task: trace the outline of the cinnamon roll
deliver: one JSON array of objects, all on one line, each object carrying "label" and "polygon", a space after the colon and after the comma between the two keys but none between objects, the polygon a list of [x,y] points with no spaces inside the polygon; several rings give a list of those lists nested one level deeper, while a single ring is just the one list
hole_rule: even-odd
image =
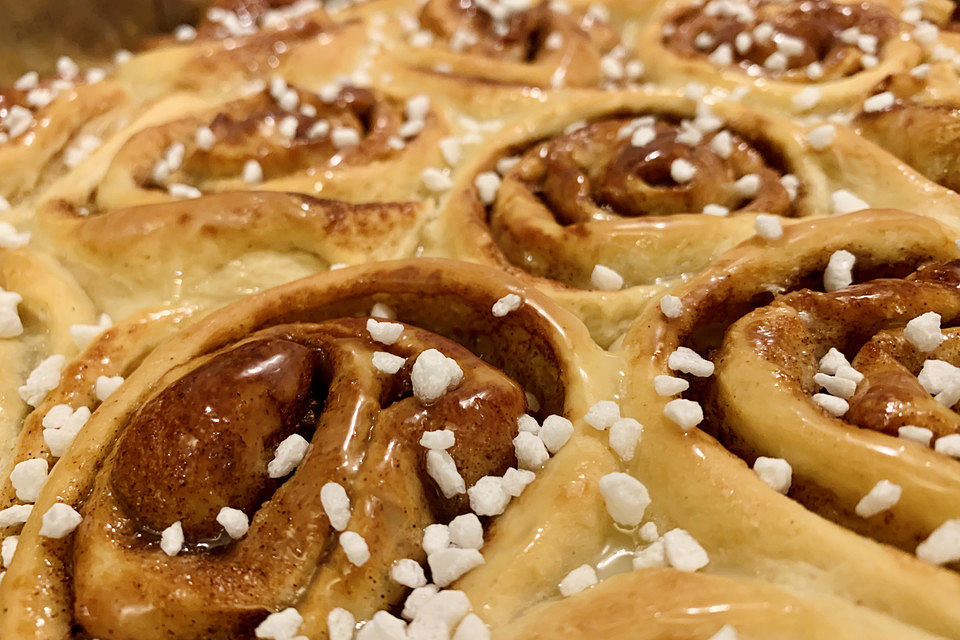
[{"label": "cinnamon roll", "polygon": [[368,20],[384,20],[385,52],[377,64],[385,67],[394,81],[444,97],[463,109],[486,118],[498,117],[521,108],[534,108],[544,89],[571,87],[621,87],[638,83],[643,77],[643,66],[611,25],[609,11],[598,3],[586,9],[548,0],[525,2],[430,0],[424,3],[373,3],[364,13]]},{"label": "cinnamon roll", "polygon": [[[687,98],[665,92],[643,92],[604,97],[563,98],[539,119],[530,116],[479,151],[477,160],[465,168],[442,212],[436,245],[453,257],[491,263],[528,278],[578,314],[601,344],[611,344],[631,320],[638,305],[670,283],[703,269],[724,251],[754,233],[758,213],[789,219],[836,214],[878,205],[916,209],[956,226],[957,195],[933,185],[843,128],[825,124],[802,130],[785,120],[728,103]],[[874,176],[884,175],[884,185],[875,184]]]},{"label": "cinnamon roll", "polygon": [[102,144],[104,139],[115,132],[131,98],[128,92],[116,83],[102,78],[103,70],[92,70],[84,75],[69,58],[61,58],[58,76],[41,78],[35,72],[27,73],[0,93],[0,196],[3,210],[17,204],[36,189],[50,183],[57,177],[82,163],[90,153]]},{"label": "cinnamon roll", "polygon": [[950,338],[930,344],[955,317],[957,248],[936,222],[896,211],[869,211],[786,227],[778,238],[754,238],[729,252],[708,269],[671,292],[661,308],[649,308],[629,330],[622,349],[629,359],[627,407],[648,416],[644,435],[650,456],[642,456],[634,470],[650,490],[654,510],[668,522],[683,522],[717,562],[716,571],[751,575],[823,594],[839,594],[935,634],[954,637],[959,624],[948,602],[960,594],[960,575],[935,565],[953,563],[960,555],[950,531],[957,513],[955,459],[930,447],[936,437],[951,433],[943,396],[938,408],[923,364],[953,371]]},{"label": "cinnamon roll", "polygon": [[[917,8],[915,36],[923,39],[925,54],[921,63],[909,70],[885,77],[859,107],[852,124],[859,134],[886,149],[930,179],[954,191],[960,187],[955,165],[957,157],[957,112],[960,105],[960,86],[958,82],[957,65],[960,60],[960,38],[945,25],[946,19],[939,20],[940,29],[932,22],[919,18],[920,13]],[[909,131],[912,135],[904,136],[903,131]]]},{"label": "cinnamon roll", "polygon": [[[196,101],[187,100],[181,116],[146,124],[97,157],[85,170],[40,195],[41,201],[56,204],[63,199],[92,213],[141,204],[194,198],[203,194],[249,189],[302,192],[325,198],[364,202],[405,199],[426,193],[420,175],[427,166],[443,164],[438,142],[449,132],[445,114],[425,98],[406,101],[366,88],[332,82],[316,92],[298,88],[276,76],[266,88],[244,98],[198,110]],[[388,172],[390,180],[376,180]]]},{"label": "cinnamon roll", "polygon": [[[341,25],[334,21],[316,0],[221,0],[209,4],[198,26],[182,25],[169,36],[157,39],[142,53],[121,65],[118,78],[148,95],[155,96],[171,90],[184,89],[217,95],[246,81],[269,78],[290,64],[293,52],[303,45],[315,53],[329,49],[318,46],[321,40],[335,40],[345,60],[353,60],[349,53],[362,43],[362,37],[355,25]],[[316,62],[332,62],[336,59],[328,53]]]},{"label": "cinnamon roll", "polygon": [[648,69],[648,77],[657,82],[675,86],[694,81],[735,93],[757,104],[792,113],[829,113],[838,109],[856,108],[882,79],[893,73],[907,72],[921,61],[922,49],[911,37],[913,27],[899,18],[899,3],[835,1],[771,2],[762,0],[731,3],[715,2],[665,5],[656,18],[647,23],[635,46]]},{"label": "cinnamon roll", "polygon": [[[70,425],[52,425],[85,409],[86,421],[39,490],[19,477],[2,485],[5,505],[36,501],[16,541],[16,551],[0,587],[3,636],[41,638],[265,637],[294,620],[295,634],[327,638],[328,623],[352,630],[354,617],[374,638],[380,625],[397,624],[431,593],[450,599],[440,622],[455,628],[472,604],[475,614],[465,625],[476,627],[517,616],[525,604],[556,591],[555,583],[603,539],[597,475],[614,466],[611,450],[560,416],[582,417],[590,403],[612,392],[613,378],[582,326],[540,294],[493,269],[447,261],[417,260],[345,269],[270,290],[222,309],[151,352],[122,352],[123,337],[95,342],[64,373],[64,380],[26,420],[14,461],[51,460],[45,437]],[[568,426],[548,450],[530,452],[515,443],[519,424],[549,417]],[[113,373],[127,379],[99,404],[91,390],[94,376]],[[505,314],[494,306],[507,296],[517,296]],[[426,589],[423,567],[428,566],[433,590]],[[392,320],[369,317],[374,307]],[[555,504],[550,513],[530,506]]]}]

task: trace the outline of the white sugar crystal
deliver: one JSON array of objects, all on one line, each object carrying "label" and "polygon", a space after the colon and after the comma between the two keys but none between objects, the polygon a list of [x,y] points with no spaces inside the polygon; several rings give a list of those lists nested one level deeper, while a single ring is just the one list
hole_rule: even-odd
[{"label": "white sugar crystal", "polygon": [[339,541],[349,562],[357,566],[361,566],[369,560],[370,554],[366,541],[361,535],[351,531],[345,531],[339,535]]},{"label": "white sugar crystal", "polygon": [[832,210],[834,215],[841,215],[870,208],[870,204],[865,201],[846,189],[841,189],[833,192],[831,196]]},{"label": "white sugar crystal", "polygon": [[19,462],[15,465],[9,477],[16,494],[17,499],[30,503],[35,502],[47,479],[49,468],[47,461],[42,458],[33,458]]},{"label": "white sugar crystal", "polygon": [[673,319],[679,317],[683,311],[681,299],[679,297],[667,294],[661,298],[659,304],[661,311],[665,317]]},{"label": "white sugar crystal", "polygon": [[90,417],[91,413],[88,407],[81,407],[75,410],[68,405],[61,404],[50,408],[41,423],[44,428],[43,437],[45,443],[54,457],[62,457],[70,446],[78,433]]},{"label": "white sugar crystal", "polygon": [[638,532],[641,540],[648,542],[653,542],[658,540],[660,538],[657,526],[653,521],[644,524],[639,528]]},{"label": "white sugar crystal", "polygon": [[610,428],[609,435],[609,442],[611,447],[620,458],[625,461],[629,461],[633,459],[637,446],[639,443],[642,431],[642,427],[639,422],[631,418],[621,418],[614,423]]},{"label": "white sugar crystal", "polygon": [[441,587],[447,586],[472,569],[483,564],[484,560],[480,552],[474,549],[463,549],[450,548],[432,553],[427,557],[434,583]]},{"label": "white sugar crystal", "polygon": [[591,274],[591,284],[594,289],[605,291],[614,291],[622,289],[624,285],[624,279],[615,270],[600,264],[595,265]]},{"label": "white sugar crystal", "polygon": [[452,137],[448,137],[440,140],[439,145],[442,155],[447,164],[453,166],[459,163],[462,158],[462,145],[459,139]]},{"label": "white sugar crystal", "polygon": [[55,503],[42,515],[42,522],[39,534],[44,537],[59,539],[64,537],[73,532],[76,528],[82,522],[83,518],[72,506],[62,503]]},{"label": "white sugar crystal", "polygon": [[422,606],[416,618],[429,616],[442,621],[450,629],[461,621],[471,608],[470,600],[463,591],[446,589],[439,591]]},{"label": "white sugar crystal", "polygon": [[706,215],[710,215],[719,217],[723,217],[728,216],[730,212],[729,208],[721,205],[715,204],[707,204],[702,208],[702,213]]},{"label": "white sugar crystal", "polygon": [[8,569],[13,560],[19,541],[19,536],[9,536],[3,539],[2,544],[0,544],[0,559],[2,559],[3,567]]},{"label": "white sugar crystal", "polygon": [[303,618],[295,608],[289,607],[281,611],[269,614],[256,628],[255,633],[256,638],[272,640],[294,640],[303,622]]},{"label": "white sugar crystal", "polygon": [[428,449],[437,450],[445,450],[451,448],[455,443],[455,433],[448,429],[423,432],[419,441],[420,445]]},{"label": "white sugar crystal", "polygon": [[521,304],[521,299],[519,295],[511,293],[504,296],[497,300],[492,307],[492,314],[496,317],[504,317],[509,313],[518,309]]},{"label": "white sugar crystal", "polygon": [[194,136],[195,144],[202,150],[210,150],[214,145],[216,141],[216,137],[213,131],[208,127],[204,126],[197,129]]},{"label": "white sugar crystal", "polygon": [[415,618],[424,605],[431,601],[438,592],[438,586],[431,584],[427,584],[426,586],[413,589],[406,599],[404,605],[402,616],[410,621]]},{"label": "white sugar crystal", "polygon": [[816,87],[807,87],[795,94],[792,100],[794,108],[799,111],[806,111],[811,109],[817,105],[822,98],[822,93],[820,89]]},{"label": "white sugar crystal", "polygon": [[476,484],[467,491],[471,509],[479,516],[492,516],[502,514],[510,500],[510,495],[504,491],[501,478],[497,476],[484,476],[478,480]]},{"label": "white sugar crystal", "polygon": [[697,426],[703,419],[703,412],[701,406],[697,402],[681,398],[677,398],[666,403],[662,414],[679,426],[682,430],[687,431]]},{"label": "white sugar crystal", "polygon": [[595,570],[591,565],[584,564],[568,573],[559,584],[559,589],[562,595],[566,597],[579,593],[592,586],[598,584],[598,578]]},{"label": "white sugar crystal", "polygon": [[436,524],[431,524],[424,528],[422,540],[422,548],[428,555],[449,548],[451,541],[451,534],[448,525]]},{"label": "white sugar crystal", "polygon": [[783,229],[781,221],[777,216],[761,214],[755,219],[754,227],[757,235],[766,240],[771,241],[777,240],[783,236]]},{"label": "white sugar crystal", "polygon": [[321,489],[320,495],[322,507],[329,520],[332,527],[338,531],[343,531],[346,527],[350,518],[350,500],[343,486],[335,482],[327,482]]},{"label": "white sugar crystal", "polygon": [[519,497],[527,486],[535,480],[535,474],[531,471],[523,469],[518,469],[511,467],[504,473],[503,480],[503,489],[510,495],[514,497]]},{"label": "white sugar crystal", "polygon": [[786,459],[760,456],[754,462],[753,468],[761,480],[776,491],[782,494],[787,494],[792,482],[792,467]]},{"label": "white sugar crystal", "polygon": [[867,113],[878,112],[893,106],[895,99],[894,93],[887,91],[872,96],[866,99],[863,104],[863,111]]},{"label": "white sugar crystal", "polygon": [[831,375],[835,375],[841,366],[851,366],[843,353],[834,348],[830,348],[828,352],[822,357],[819,363],[820,371]]},{"label": "white sugar crystal", "polygon": [[61,355],[52,355],[42,361],[28,376],[23,386],[19,387],[18,391],[21,398],[28,404],[35,407],[39,405],[48,392],[56,388],[60,382],[61,370],[65,363],[65,357]]},{"label": "white sugar crystal", "polygon": [[305,456],[309,443],[307,440],[298,434],[292,434],[279,443],[276,450],[274,458],[268,463],[267,471],[270,478],[279,478],[285,476],[290,473],[298,466]]},{"label": "white sugar crystal", "polygon": [[247,160],[242,169],[242,180],[249,185],[255,185],[260,184],[263,180],[264,175],[261,165],[256,160],[250,159],[252,160]]},{"label": "white sugar crystal", "polygon": [[691,572],[699,569],[708,564],[709,560],[707,553],[701,546],[686,530],[677,528],[664,533],[663,538],[665,556],[670,566],[681,571]]},{"label": "white sugar crystal", "polygon": [[929,359],[924,362],[918,377],[918,380],[925,390],[932,395],[937,395],[954,387],[960,385],[960,369],[945,361],[933,359]]},{"label": "white sugar crystal", "polygon": [[224,529],[231,538],[238,539],[242,537],[246,534],[249,527],[249,518],[243,511],[228,507],[223,507],[219,512],[216,518],[217,522],[222,525]]},{"label": "white sugar crystal", "polygon": [[759,174],[746,174],[735,181],[734,186],[735,191],[741,196],[747,198],[751,198],[755,196],[759,190],[761,184],[761,180]]},{"label": "white sugar crystal", "polygon": [[188,24],[181,24],[175,28],[173,34],[175,39],[179,42],[187,42],[195,40],[197,35],[196,29],[192,26]]},{"label": "white sugar crystal", "polygon": [[658,395],[665,396],[675,395],[681,393],[689,388],[689,382],[684,379],[667,375],[656,375],[653,381],[655,390]]},{"label": "white sugar crystal", "polygon": [[492,205],[496,199],[497,194],[501,185],[501,178],[496,172],[490,171],[480,173],[476,176],[474,183],[481,201],[486,206]]},{"label": "white sugar crystal", "polygon": [[884,479],[879,481],[858,503],[855,508],[856,514],[862,518],[868,518],[892,508],[899,501],[902,494],[902,488],[898,485]]},{"label": "white sugar crystal", "polygon": [[845,250],[840,250],[832,253],[825,270],[824,275],[824,287],[826,291],[831,292],[844,288],[850,285],[853,279],[852,270],[855,263],[855,256],[851,253]]},{"label": "white sugar crystal", "polygon": [[732,135],[727,131],[720,131],[711,139],[710,144],[711,150],[723,159],[728,159],[733,151],[733,142]]},{"label": "white sugar crystal", "polygon": [[97,324],[74,324],[69,327],[69,331],[77,347],[81,349],[85,348],[91,341],[113,325],[111,317],[107,314],[101,314],[98,320]]},{"label": "white sugar crystal", "polygon": [[595,403],[584,416],[584,420],[591,426],[599,430],[605,430],[614,424],[620,417],[620,410],[617,402],[606,400]]},{"label": "white sugar crystal", "polygon": [[818,405],[834,417],[842,417],[849,409],[849,405],[847,401],[841,398],[827,394],[817,393],[812,396],[812,400]]},{"label": "white sugar crystal", "polygon": [[956,458],[960,458],[960,434],[952,434],[938,438],[934,444],[934,450],[940,453]]},{"label": "white sugar crystal", "polygon": [[160,547],[165,554],[172,557],[177,555],[182,549],[184,542],[184,535],[181,521],[177,521],[161,532]]},{"label": "white sugar crystal", "polygon": [[836,138],[836,127],[831,124],[824,124],[813,129],[806,135],[807,141],[814,150],[821,151],[827,149],[832,145]]},{"label": "white sugar crystal", "polygon": [[406,627],[403,621],[397,618],[385,611],[378,611],[365,624],[357,635],[357,640],[407,640]]},{"label": "white sugar crystal", "polygon": [[919,350],[923,352],[933,351],[946,339],[941,330],[941,318],[940,314],[930,311],[915,317],[906,324],[904,331],[904,338]]},{"label": "white sugar crystal", "polygon": [[451,178],[443,170],[431,167],[423,170],[421,173],[421,178],[424,185],[428,190],[437,193],[445,192],[450,189],[453,185]]},{"label": "white sugar crystal", "polygon": [[928,538],[918,545],[915,553],[918,558],[929,563],[940,565],[960,560],[960,519],[953,519],[945,522],[932,532]]},{"label": "white sugar crystal", "polygon": [[373,318],[369,318],[366,323],[366,328],[372,339],[378,342],[389,345],[393,344],[399,339],[402,334],[404,329],[403,325],[399,323],[379,321]]},{"label": "white sugar crystal", "polygon": [[429,349],[419,353],[411,371],[411,380],[414,394],[421,402],[428,403],[434,402],[449,390],[457,386],[463,378],[463,372],[455,360],[445,356],[439,351],[435,349]]},{"label": "white sugar crystal", "polygon": [[[9,249],[15,249],[25,246],[29,241],[31,237],[31,232],[18,232],[14,226],[7,222],[0,222],[0,248]],[[3,206],[6,201],[0,201],[0,211],[7,209],[10,205]]]},{"label": "white sugar crystal", "polygon": [[668,367],[673,370],[676,370],[696,376],[701,377],[708,377],[714,374],[714,364],[710,361],[703,358],[693,350],[689,348],[681,346],[671,353],[668,359]]},{"label": "white sugar crystal", "polygon": [[394,562],[391,571],[391,577],[393,581],[410,588],[424,587],[427,583],[423,569],[419,563],[412,559],[404,558]]},{"label": "white sugar crystal", "polygon": [[645,509],[650,503],[650,496],[645,486],[635,478],[625,473],[615,472],[604,475],[599,481],[599,487],[609,513],[617,523],[627,526],[635,526],[641,522]]},{"label": "white sugar crystal", "polygon": [[333,609],[328,613],[327,620],[327,625],[329,640],[352,640],[354,633],[356,624],[356,620],[353,614],[343,608],[338,607]]},{"label": "white sugar crystal", "polygon": [[898,436],[899,438],[916,442],[924,446],[929,446],[933,436],[933,432],[929,429],[920,427],[907,425],[898,428]]},{"label": "white sugar crystal", "polygon": [[0,289],[0,338],[10,338],[18,336],[23,333],[23,326],[17,308],[22,299],[20,295],[14,292],[10,292]]},{"label": "white sugar crystal", "polygon": [[446,451],[430,449],[427,453],[427,473],[434,479],[446,499],[466,492],[465,482],[458,470],[452,457]]},{"label": "white sugar crystal", "polygon": [[168,186],[168,194],[175,199],[195,199],[202,196],[202,192],[195,187],[182,183],[173,183]]},{"label": "white sugar crystal", "polygon": [[838,376],[833,376],[823,373],[818,373],[814,375],[814,381],[826,390],[829,394],[848,399],[854,394],[857,384],[852,380]]},{"label": "white sugar crystal", "polygon": [[518,417],[517,422],[518,432],[527,432],[535,434],[538,434],[540,429],[540,425],[534,417],[528,414],[524,414]]},{"label": "white sugar crystal", "polygon": [[333,127],[331,134],[331,140],[334,146],[338,149],[355,146],[359,143],[360,139],[359,134],[356,130],[348,127]]},{"label": "white sugar crystal", "polygon": [[380,372],[390,375],[395,374],[401,369],[406,361],[405,358],[387,352],[377,351],[372,355],[371,360],[372,365]]},{"label": "white sugar crystal", "polygon": [[111,395],[121,386],[124,381],[123,376],[104,376],[102,375],[97,377],[95,384],[95,394],[98,400],[102,402],[106,400]]},{"label": "white sugar crystal", "polygon": [[571,436],[574,430],[571,422],[567,419],[558,415],[549,415],[544,420],[541,428],[539,432],[539,436],[550,453],[555,454],[564,446]]},{"label": "white sugar crystal", "polygon": [[452,640],[490,640],[491,634],[489,629],[482,619],[472,613],[468,613],[457,627]]},{"label": "white sugar crystal", "polygon": [[670,168],[671,178],[678,184],[684,184],[690,182],[696,174],[696,167],[688,161],[682,158],[677,158],[672,161]]},{"label": "white sugar crystal", "polygon": [[473,513],[467,513],[456,517],[450,522],[448,526],[450,542],[460,548],[480,549],[483,545],[483,530],[482,525],[478,517]]},{"label": "white sugar crystal", "polygon": [[13,505],[13,506],[0,510],[0,528],[12,526],[26,522],[26,521],[33,509],[33,505]]},{"label": "white sugar crystal", "polygon": [[641,549],[635,551],[632,563],[634,570],[639,570],[667,566],[664,543],[659,540],[654,540],[647,546]]},{"label": "white sugar crystal", "polygon": [[519,466],[523,469],[534,470],[539,470],[549,458],[549,454],[543,442],[538,435],[527,432],[520,432],[513,440],[515,451]]}]

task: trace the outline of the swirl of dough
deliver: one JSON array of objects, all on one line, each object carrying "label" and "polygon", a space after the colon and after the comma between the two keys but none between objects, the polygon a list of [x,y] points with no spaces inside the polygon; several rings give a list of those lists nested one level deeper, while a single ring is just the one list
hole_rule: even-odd
[{"label": "swirl of dough", "polygon": [[[471,489],[516,467],[517,418],[527,412],[541,420],[549,414],[584,415],[589,399],[612,382],[597,365],[602,356],[579,325],[546,299],[493,269],[459,263],[426,259],[341,270],[254,295],[193,325],[152,353],[134,325],[113,328],[64,370],[64,381],[28,419],[19,439],[16,461],[45,456],[40,412],[62,403],[95,407],[93,414],[57,463],[20,535],[15,558],[0,586],[3,633],[36,638],[248,638],[269,613],[295,606],[303,618],[300,634],[325,638],[328,612],[344,606],[362,621],[385,609],[399,615],[409,589],[390,578],[394,561],[407,558],[431,567],[427,575],[442,588],[463,572],[429,557],[421,542],[425,527],[473,511],[481,512],[485,538],[480,563],[463,587],[492,620],[517,616],[525,601],[554,586],[581,554],[580,545],[600,548],[604,531],[596,474],[612,465],[612,454],[586,433],[572,435],[577,444],[533,465],[543,478],[525,491],[523,498],[570,504],[551,513],[484,505]],[[83,523],[65,538],[40,533],[42,516],[54,502],[68,502],[82,514]],[[88,386],[107,366],[127,377],[122,387],[98,405]],[[392,340],[369,327],[373,304],[395,313],[400,336]],[[349,517],[332,510],[320,486],[339,483],[349,500]],[[281,442],[307,442],[302,458],[279,472]],[[442,455],[420,443],[423,433],[443,430],[455,436]],[[220,522],[224,506],[244,514],[250,528],[241,534]],[[510,293],[520,298],[520,306],[505,315],[493,315],[493,304]],[[179,521],[184,541],[171,553],[161,533]],[[370,558],[357,558],[341,531],[362,537]],[[458,375],[446,377],[439,394],[429,390],[455,364]],[[7,505],[19,502],[9,481],[2,488]],[[438,352],[446,358],[439,370],[425,363]],[[448,460],[451,468],[439,474],[432,456]],[[544,579],[530,582],[529,566],[537,566]]]},{"label": "swirl of dough", "polygon": [[[665,518],[701,520],[691,531],[706,548],[714,548],[739,568],[787,583],[799,579],[797,563],[805,564],[803,582],[821,593],[855,594],[856,601],[934,633],[955,634],[957,620],[942,607],[920,597],[936,584],[939,597],[954,598],[960,591],[960,578],[952,571],[933,566],[950,559],[950,545],[934,532],[958,514],[956,461],[915,441],[914,428],[898,433],[899,413],[940,435],[949,429],[926,417],[932,397],[918,397],[910,368],[925,357],[913,352],[918,328],[903,330],[906,324],[929,310],[941,313],[946,329],[960,313],[956,269],[957,248],[937,223],[896,211],[869,211],[793,225],[778,240],[755,238],[730,251],[706,271],[672,291],[680,311],[669,318],[659,309],[648,309],[627,333],[623,348],[631,363],[629,408],[645,407],[663,415],[646,422],[645,439],[656,438],[657,459],[684,459],[694,473],[674,489],[667,484],[678,480],[651,457],[634,471],[646,481],[655,505],[663,505]],[[711,485],[710,495],[729,483],[733,500],[707,505],[687,492]],[[900,594],[918,594],[891,601],[885,593],[892,583]],[[708,523],[719,517],[726,532],[715,536]],[[948,357],[949,343],[928,357]],[[690,502],[685,505],[671,497],[675,490]],[[831,558],[845,558],[842,570]]]}]

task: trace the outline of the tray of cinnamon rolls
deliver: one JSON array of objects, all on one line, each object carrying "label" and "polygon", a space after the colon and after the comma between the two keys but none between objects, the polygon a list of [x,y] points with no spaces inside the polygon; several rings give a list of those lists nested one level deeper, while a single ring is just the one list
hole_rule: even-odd
[{"label": "tray of cinnamon rolls", "polygon": [[4,640],[807,640],[960,640],[960,24],[955,3],[934,0],[216,0],[199,17],[95,67],[60,55],[49,73],[26,72],[0,91],[0,636]]}]

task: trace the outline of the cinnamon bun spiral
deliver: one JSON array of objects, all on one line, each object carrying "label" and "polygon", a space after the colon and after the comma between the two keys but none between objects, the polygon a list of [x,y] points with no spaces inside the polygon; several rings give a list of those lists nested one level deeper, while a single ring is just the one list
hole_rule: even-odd
[{"label": "cinnamon bun spiral", "polygon": [[[671,292],[680,311],[667,317],[661,309],[648,309],[626,335],[624,351],[629,359],[628,406],[651,416],[644,436],[657,438],[657,455],[641,462],[634,471],[647,482],[654,503],[668,521],[696,519],[693,532],[701,544],[721,555],[724,567],[822,593],[837,593],[930,632],[954,637],[958,623],[947,603],[960,592],[960,579],[955,572],[933,566],[954,560],[948,532],[957,513],[955,460],[915,440],[951,431],[938,421],[929,391],[917,394],[919,363],[951,352],[949,341],[936,353],[920,337],[922,325],[911,321],[925,313],[941,312],[945,328],[955,317],[957,248],[935,222],[895,211],[870,211],[790,226],[778,240],[756,238],[737,247],[698,276]],[[673,461],[691,473],[678,483]],[[730,499],[715,501],[720,492]]]},{"label": "cinnamon bun spiral", "polygon": [[321,54],[328,48],[321,46],[321,40],[336,41],[344,61],[353,59],[350,54],[360,46],[362,35],[353,24],[338,24],[315,0],[221,0],[210,4],[197,26],[183,25],[170,36],[157,39],[143,52],[120,66],[118,79],[136,88],[138,92],[152,97],[174,90],[188,90],[220,95],[246,81],[268,78],[289,66],[301,47],[322,55],[320,62],[334,61],[333,56]]},{"label": "cinnamon bun spiral", "polygon": [[4,209],[25,199],[36,189],[45,186],[61,175],[77,166],[109,136],[117,130],[120,119],[127,114],[131,96],[121,85],[99,77],[104,73],[98,69],[82,76],[73,61],[63,58],[59,75],[42,79],[35,73],[24,74],[15,84],[0,91],[0,195]]},{"label": "cinnamon bun spiral", "polygon": [[634,85],[642,80],[645,71],[628,46],[621,41],[620,33],[607,23],[609,11],[599,3],[587,8],[546,0],[526,2],[430,0],[425,3],[400,2],[372,5],[363,13],[367,20],[383,19],[386,47],[377,64],[388,72],[392,81],[443,97],[469,113],[486,118],[500,118],[506,114],[535,108],[543,89],[600,87],[613,88]]},{"label": "cinnamon bun spiral", "polygon": [[[15,557],[0,586],[3,635],[39,638],[251,637],[271,612],[297,607],[300,635],[326,638],[328,613],[341,607],[375,627],[387,610],[399,615],[409,589],[390,577],[396,560],[425,563],[436,586],[445,587],[478,563],[457,585],[489,623],[517,615],[525,602],[554,586],[588,548],[602,545],[596,475],[612,465],[612,454],[579,428],[554,460],[522,461],[541,477],[518,498],[526,503],[578,504],[546,514],[536,509],[506,508],[474,488],[518,472],[514,441],[521,414],[581,416],[589,403],[611,391],[613,379],[598,366],[604,358],[580,326],[541,295],[488,268],[435,260],[379,264],[333,272],[255,295],[210,316],[135,363],[126,358],[126,382],[103,403],[90,402],[88,367],[111,361],[96,343],[66,373],[67,379],[29,419],[19,440],[16,461],[50,452],[34,450],[43,411],[52,403],[93,404],[94,412],[55,466],[19,536]],[[486,515],[480,541],[458,536],[448,559],[420,547],[427,525],[448,522],[472,509]],[[73,505],[84,521],[56,538],[43,516],[55,502]],[[511,313],[494,316],[492,306],[509,293],[522,301]],[[368,317],[374,304],[397,315],[389,328]],[[303,443],[293,461],[280,454],[283,442]],[[424,433],[453,435],[450,445],[430,444]],[[5,504],[17,502],[10,482],[3,485]],[[346,502],[319,489],[334,483]],[[525,567],[539,566],[542,578],[532,582]],[[179,535],[164,533],[176,522]]]},{"label": "cinnamon bun spiral", "polygon": [[[421,190],[420,175],[424,167],[441,163],[437,142],[448,130],[444,115],[427,101],[422,108],[408,107],[403,101],[369,89],[333,84],[316,93],[291,86],[277,78],[266,89],[248,97],[144,129],[130,136],[113,156],[99,183],[88,186],[95,210],[107,210],[132,205],[195,197],[204,193],[253,188],[297,192],[352,201],[374,201],[410,198]],[[389,170],[390,181],[373,180]]]},{"label": "cinnamon bun spiral", "polygon": [[[441,214],[439,246],[452,237],[454,246],[440,248],[458,258],[488,262],[530,278],[582,318],[600,344],[611,344],[631,320],[638,305],[670,283],[702,270],[724,251],[753,233],[758,213],[789,219],[832,215],[879,204],[916,209],[955,225],[956,195],[929,183],[883,153],[865,162],[862,155],[875,149],[844,129],[828,125],[832,145],[821,146],[815,134],[776,117],[728,103],[690,99],[661,91],[577,99],[566,97],[541,118],[529,117],[478,152],[478,159],[465,170]],[[885,176],[883,188],[870,181],[877,174]]]},{"label": "cinnamon bun spiral", "polygon": [[649,78],[662,83],[675,85],[695,81],[746,97],[753,103],[792,113],[829,113],[838,109],[855,108],[883,78],[893,73],[906,72],[921,61],[922,48],[910,38],[912,26],[898,17],[899,4],[879,2],[835,2],[831,0],[776,2],[753,0],[745,2],[711,2],[680,5],[668,4],[646,25],[635,46],[647,66]]}]

